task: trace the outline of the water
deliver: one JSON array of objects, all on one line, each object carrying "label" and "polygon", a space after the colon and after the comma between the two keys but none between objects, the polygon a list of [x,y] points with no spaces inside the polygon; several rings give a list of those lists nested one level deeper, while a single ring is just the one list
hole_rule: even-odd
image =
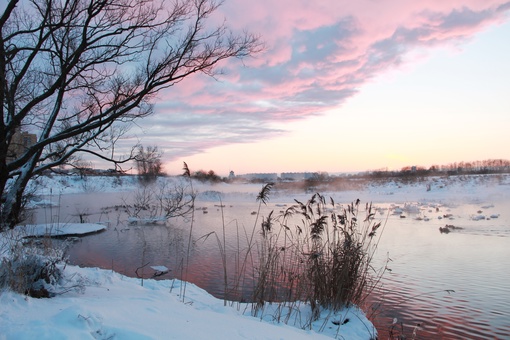
[{"label": "water", "polygon": [[[480,207],[475,205],[463,205],[450,209],[447,213],[453,215],[453,220],[444,220],[417,221],[407,218],[392,217],[388,222],[387,228],[380,244],[380,253],[387,251],[392,260],[388,265],[392,270],[383,280],[381,299],[382,316],[376,318],[380,335],[388,332],[393,328],[394,334],[401,331],[403,322],[404,335],[411,337],[415,327],[419,339],[504,339],[510,336],[510,242],[510,226],[508,215],[500,216],[496,219],[474,221],[468,218],[471,213],[476,215]],[[464,228],[447,234],[440,233],[438,229],[448,224]],[[486,210],[503,211],[507,204],[501,204]],[[393,326],[393,318],[397,318],[397,323]]]},{"label": "water", "polygon": [[[376,266],[383,266],[387,256],[391,259],[387,265],[390,270],[383,277],[381,288],[370,300],[370,305],[363,306],[378,329],[380,339],[386,339],[390,334],[412,337],[414,331],[417,339],[504,339],[510,337],[510,235],[510,221],[509,202],[501,202],[486,207],[482,201],[478,204],[464,204],[457,206],[415,205],[403,213],[404,218],[392,213],[396,208],[390,204],[382,204],[379,217],[383,221],[387,219],[376,257]],[[236,275],[243,259],[237,256],[245,246],[243,240],[249,237],[255,221],[253,213],[258,207],[258,203],[227,201],[223,209],[218,206],[219,202],[198,202],[193,225],[189,220],[175,219],[164,225],[133,226],[125,223],[126,217],[122,209],[112,207],[120,203],[118,194],[65,195],[59,208],[39,209],[38,219],[66,215],[66,221],[77,222],[80,216],[90,222],[109,221],[109,230],[99,234],[84,237],[70,248],[70,261],[74,264],[112,269],[129,276],[150,277],[154,271],[149,266],[164,265],[172,270],[163,279],[184,277],[218,297],[224,297],[223,265],[218,240],[223,244],[223,225],[225,225],[227,272]],[[262,206],[261,216],[267,216],[271,210],[279,211],[293,203],[289,200]],[[187,277],[183,269],[191,226],[193,228]],[[438,231],[447,224],[462,227],[447,234]],[[469,217],[481,214],[487,216],[499,214],[497,218],[474,220]],[[425,216],[430,220],[416,220]]]}]

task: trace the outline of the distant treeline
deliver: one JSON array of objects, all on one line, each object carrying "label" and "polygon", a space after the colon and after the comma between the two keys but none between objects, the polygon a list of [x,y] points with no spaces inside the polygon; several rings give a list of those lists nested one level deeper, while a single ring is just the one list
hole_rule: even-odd
[{"label": "distant treeline", "polygon": [[409,176],[429,176],[446,174],[450,175],[467,174],[483,174],[506,173],[510,173],[510,160],[500,159],[490,159],[486,160],[469,162],[456,162],[445,165],[433,165],[428,168],[420,166],[408,166],[404,167],[399,171],[390,171],[383,169],[368,172],[369,176],[376,177]]},{"label": "distant treeline", "polygon": [[[234,176],[232,171],[229,177],[221,177],[212,170],[207,171],[203,170],[199,170],[191,173],[191,177],[202,182],[211,182],[216,183],[220,182],[245,181],[257,183],[265,183],[270,181],[277,182],[330,182],[334,180],[347,179],[387,178],[390,177],[394,178],[398,177],[403,178],[450,175],[489,174],[510,173],[510,160],[500,159],[490,159],[486,160],[467,162],[456,162],[444,165],[433,165],[428,168],[421,166],[406,166],[398,170],[379,169],[353,174],[348,174],[330,175],[326,172],[305,173],[307,174],[304,179],[280,178],[266,178],[262,177],[248,179],[243,176]],[[57,169],[44,173],[49,176],[54,173],[64,175],[78,174],[81,176],[103,176],[107,175],[112,176],[131,176],[126,173],[112,169],[104,170],[87,167],[82,167],[69,170]]]},{"label": "distant treeline", "polygon": [[[362,172],[357,174],[343,175],[330,175],[326,172],[309,173],[311,175],[301,180],[285,178],[278,178],[275,182],[305,182],[309,184],[313,183],[337,181],[341,179],[372,178],[382,178],[397,177],[404,178],[447,175],[489,174],[504,173],[510,173],[510,160],[498,159],[489,159],[480,161],[466,162],[456,162],[444,165],[433,165],[428,168],[421,166],[406,166],[399,170],[392,170],[382,169],[371,171]],[[255,178],[247,179],[242,176],[238,177],[232,176],[233,171],[229,177],[220,177],[212,170],[206,171],[200,170],[191,174],[192,178],[204,182],[230,182],[238,180],[259,183],[264,183],[270,181],[275,181],[263,177],[259,178]]]}]

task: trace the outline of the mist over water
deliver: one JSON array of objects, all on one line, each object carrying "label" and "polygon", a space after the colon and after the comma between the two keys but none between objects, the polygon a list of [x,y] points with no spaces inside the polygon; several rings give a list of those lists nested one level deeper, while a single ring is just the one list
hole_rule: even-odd
[{"label": "mist over water", "polygon": [[[414,331],[419,339],[456,338],[471,339],[506,338],[510,332],[510,220],[509,198],[491,186],[484,187],[485,195],[481,195],[470,186],[426,193],[424,188],[400,188],[388,185],[361,192],[332,192],[335,202],[347,204],[356,199],[373,197],[379,212],[377,217],[385,225],[373,266],[378,269],[386,265],[389,269],[383,277],[380,289],[369,299],[370,305],[362,306],[378,329],[380,338],[387,338],[388,334],[412,336]],[[183,278],[183,265],[190,227],[190,219],[170,219],[166,224],[146,225],[129,225],[121,205],[129,200],[129,193],[92,192],[84,194],[65,194],[58,197],[59,206],[37,209],[36,222],[43,222],[58,215],[61,221],[78,222],[80,214],[90,222],[108,222],[108,228],[105,232],[84,237],[69,249],[70,262],[74,264],[112,269],[126,275],[136,277],[135,269],[147,278],[152,272],[149,266],[164,265],[172,271],[161,279]],[[224,297],[223,270],[218,242],[212,232],[221,235],[225,223],[226,239],[227,271],[234,276],[238,267],[239,249],[255,225],[259,238],[260,218],[269,214],[273,209],[275,214],[294,203],[293,198],[305,201],[311,195],[302,193],[289,194],[275,192],[267,206],[263,205],[258,222],[253,212],[259,208],[255,198],[260,185],[244,187],[203,187],[194,212],[192,244],[187,280],[203,288],[216,297]],[[449,233],[442,233],[438,230],[448,224],[459,227]],[[250,288],[246,286],[244,298],[249,296]],[[223,207],[219,206],[218,192],[220,192]]]}]

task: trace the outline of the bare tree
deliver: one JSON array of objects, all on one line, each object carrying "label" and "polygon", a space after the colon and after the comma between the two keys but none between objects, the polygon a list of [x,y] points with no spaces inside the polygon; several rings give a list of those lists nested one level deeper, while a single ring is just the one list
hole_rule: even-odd
[{"label": "bare tree", "polygon": [[140,180],[143,182],[150,182],[156,180],[158,176],[162,174],[162,161],[161,163],[162,153],[159,151],[157,146],[149,146],[146,148],[142,145],[140,145],[136,154],[135,157],[136,166]]},{"label": "bare tree", "polygon": [[[30,178],[46,170],[67,162],[75,153],[84,152],[118,164],[132,159],[132,155],[121,159],[111,154],[112,144],[117,139],[111,131],[121,131],[133,121],[151,114],[153,110],[152,101],[159,90],[171,87],[190,75],[200,72],[215,76],[217,63],[228,58],[242,58],[257,52],[262,48],[257,37],[248,33],[234,34],[223,24],[209,29],[205,23],[220,4],[212,0],[45,0],[9,0],[0,6],[5,9],[0,15],[0,98],[1,106],[0,133],[0,186],[2,198],[1,217],[2,225],[12,227],[17,223],[24,191]],[[37,136],[35,143],[27,144],[21,153],[12,154],[14,136],[27,132]]]}]

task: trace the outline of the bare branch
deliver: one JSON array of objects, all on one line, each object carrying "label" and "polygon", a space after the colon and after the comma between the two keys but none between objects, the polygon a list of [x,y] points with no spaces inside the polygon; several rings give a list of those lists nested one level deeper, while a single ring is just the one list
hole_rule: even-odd
[{"label": "bare branch", "polygon": [[[127,160],[116,159],[114,145],[119,139],[108,134],[114,129],[124,129],[130,123],[153,113],[154,96],[162,89],[174,86],[188,76],[199,72],[212,76],[217,75],[217,65],[225,59],[243,58],[259,51],[262,47],[257,37],[248,33],[233,34],[225,24],[211,28],[207,21],[222,3],[211,0],[180,0],[172,2],[161,0],[10,0],[0,18],[0,87],[1,116],[0,123],[0,187],[5,201],[2,212],[7,215],[3,220],[14,219],[13,215],[29,179],[44,170],[64,164],[80,153],[86,153],[119,164]],[[36,135],[38,140],[19,152],[12,152],[15,135],[25,131]],[[7,191],[7,178],[15,178],[15,184]]]}]

